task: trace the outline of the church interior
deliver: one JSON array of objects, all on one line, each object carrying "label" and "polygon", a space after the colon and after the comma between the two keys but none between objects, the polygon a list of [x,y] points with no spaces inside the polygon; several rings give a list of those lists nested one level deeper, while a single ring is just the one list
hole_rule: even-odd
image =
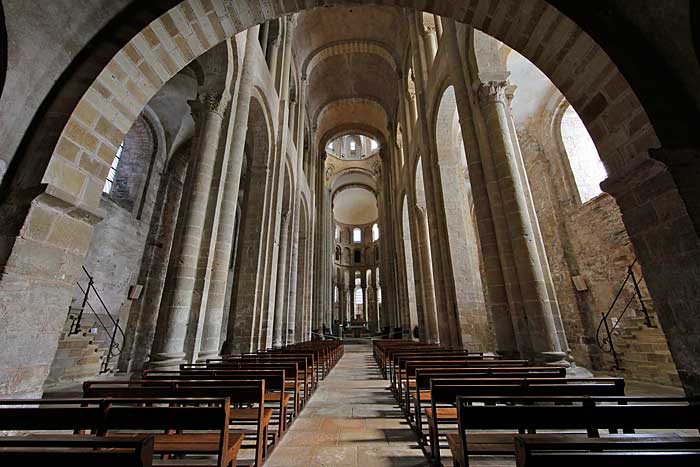
[{"label": "church interior", "polygon": [[0,1],[0,465],[55,462],[77,466],[217,465],[286,466],[687,466],[700,464],[700,103],[700,4],[692,0],[377,0],[66,0],[55,2]]}]

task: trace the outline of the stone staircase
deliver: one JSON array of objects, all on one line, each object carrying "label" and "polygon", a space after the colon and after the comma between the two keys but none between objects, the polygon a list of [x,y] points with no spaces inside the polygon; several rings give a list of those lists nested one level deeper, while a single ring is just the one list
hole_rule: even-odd
[{"label": "stone staircase", "polygon": [[56,353],[50,372],[45,384],[47,388],[83,381],[87,379],[93,379],[99,375],[104,353],[94,338],[94,334],[84,333],[69,335],[65,330],[61,335]]},{"label": "stone staircase", "polygon": [[680,381],[677,371],[667,344],[666,337],[658,322],[655,312],[647,307],[652,323],[656,327],[648,327],[642,314],[628,309],[629,316],[624,316],[622,321],[613,334],[613,340],[620,364],[621,370],[614,369],[614,360],[612,354],[604,353],[604,360],[611,373],[630,379],[668,386],[680,387]]}]

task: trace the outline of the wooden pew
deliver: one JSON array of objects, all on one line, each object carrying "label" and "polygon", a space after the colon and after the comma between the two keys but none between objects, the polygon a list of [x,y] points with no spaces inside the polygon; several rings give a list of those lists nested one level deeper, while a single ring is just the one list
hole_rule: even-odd
[{"label": "wooden pew", "polygon": [[[527,433],[538,433],[544,436],[565,432],[567,436],[576,435],[582,438],[600,438],[602,430],[627,433],[608,435],[616,438],[637,437],[635,430],[655,431],[666,430],[697,430],[700,417],[700,406],[690,404],[684,398],[624,397],[569,397],[565,396],[547,397],[476,397],[466,396],[457,398],[459,432],[448,435],[448,443],[453,454],[455,466],[468,467],[470,455],[484,455],[515,456],[515,437]],[[669,434],[657,433],[659,437],[666,438]],[[645,432],[644,436],[655,434]]]},{"label": "wooden pew", "polygon": [[[260,466],[267,452],[267,438],[268,428],[272,414],[271,410],[265,408],[264,396],[265,392],[265,382],[261,380],[240,380],[236,381],[202,380],[123,380],[119,381],[88,381],[83,383],[83,393],[86,398],[146,399],[153,400],[179,398],[226,398],[234,407],[228,409],[228,418],[230,425],[255,425],[255,441],[253,445],[239,447],[251,447],[255,449],[255,465]],[[239,406],[255,405],[255,408],[243,408]]]},{"label": "wooden pew", "polygon": [[217,359],[207,360],[206,364],[210,365],[225,364],[241,362],[272,363],[297,363],[298,379],[303,383],[303,391],[301,405],[303,405],[303,399],[308,400],[314,386],[314,355],[310,354],[244,354],[228,356],[222,359]]},{"label": "wooden pew", "polygon": [[559,467],[565,465],[569,467],[687,467],[693,465],[700,465],[700,437],[686,437],[647,435],[627,436],[608,438],[589,438],[572,435],[520,435],[515,438],[516,467]]},{"label": "wooden pew", "polygon": [[394,368],[394,378],[393,383],[394,393],[400,403],[402,403],[400,385],[406,371],[406,366],[409,362],[418,363],[422,362],[427,365],[432,366],[439,366],[443,364],[461,365],[466,368],[469,367],[495,367],[499,366],[506,367],[525,367],[527,364],[527,360],[507,360],[487,359],[469,356],[453,355],[441,355],[439,356],[427,356],[423,357],[407,356],[408,357],[399,356],[396,360],[396,364]]},{"label": "wooden pew", "polygon": [[[273,392],[269,406],[277,415],[277,437],[281,437],[286,429],[286,410],[289,399],[285,383],[285,370],[243,369],[223,369],[219,370],[192,370],[168,371],[148,370],[144,371],[144,380],[223,380],[230,381],[263,380],[265,384],[265,391]],[[248,410],[236,409],[234,413],[235,419],[239,421],[255,421],[255,412]],[[268,400],[267,392],[264,398]]]},{"label": "wooden pew", "polygon": [[129,437],[140,436],[145,433],[154,435],[154,454],[165,457],[159,463],[163,465],[182,465],[181,457],[189,455],[215,457],[216,461],[208,464],[220,467],[232,467],[236,465],[236,459],[244,438],[243,434],[229,432],[230,418],[230,399],[194,398],[145,398],[143,399],[111,399],[98,434],[102,436],[108,435]]},{"label": "wooden pew", "polygon": [[8,466],[61,465],[76,467],[152,467],[154,438],[150,436],[129,438],[97,437],[89,437],[73,435],[54,435],[41,437],[31,436],[0,436],[0,465]]},{"label": "wooden pew", "polygon": [[[538,367],[512,366],[502,365],[503,360],[497,362],[489,366],[483,366],[480,364],[474,364],[470,360],[468,365],[464,365],[461,361],[407,361],[401,386],[399,395],[402,399],[402,404],[410,416],[410,390],[416,388],[416,374],[422,370],[433,368],[435,369],[440,368],[447,374],[454,372],[467,375],[468,378],[470,374],[501,374],[505,377],[510,374],[513,377],[566,377],[566,369],[561,367]],[[423,382],[425,390],[429,388],[429,380],[424,377]],[[457,378],[463,377],[461,376],[454,376]]]},{"label": "wooden pew", "polygon": [[[0,402],[0,430],[24,432],[27,437],[40,439],[53,437],[59,432],[72,431],[77,438],[94,439],[95,435],[99,437],[122,437],[128,439],[153,436],[153,454],[159,456],[195,454],[216,457],[215,463],[205,464],[226,467],[235,465],[238,452],[244,439],[241,433],[229,433],[229,400],[218,398],[213,399],[205,398],[170,399],[148,398],[144,399],[67,399],[45,400],[4,400]],[[172,465],[168,458],[160,465]],[[181,433],[186,430],[195,432]],[[126,429],[128,433],[119,432]]]},{"label": "wooden pew", "polygon": [[[539,378],[543,377],[556,378],[565,378],[567,369],[559,367],[480,367],[466,368],[462,367],[452,368],[415,368],[415,378],[413,391],[408,392],[410,399],[407,403],[408,410],[407,417],[409,423],[414,422],[419,439],[423,438],[422,426],[424,414],[423,403],[430,404],[431,399],[430,386],[432,379],[458,379],[462,380],[471,379],[528,378]],[[414,410],[410,412],[411,400]]]},{"label": "wooden pew", "polygon": [[458,397],[477,396],[497,396],[501,397],[532,396],[624,396],[624,378],[593,378],[583,379],[561,378],[489,378],[485,379],[431,379],[430,387],[431,395],[431,406],[424,411],[429,431],[429,453],[436,462],[440,462],[440,425],[458,423],[458,409],[454,407]]},{"label": "wooden pew", "polygon": [[54,435],[58,432],[89,433],[96,433],[102,421],[107,404],[101,399],[90,400],[82,399],[66,399],[32,400],[18,399],[20,400],[0,400],[0,431],[39,432],[43,434],[50,433]]},{"label": "wooden pew", "polygon": [[185,365],[181,365],[181,370],[205,369],[214,370],[239,369],[280,369],[285,370],[286,388],[292,391],[291,397],[293,398],[292,410],[289,411],[290,419],[299,414],[303,405],[303,401],[309,396],[310,391],[309,374],[306,368],[306,358],[287,357],[279,358],[242,357],[238,358],[223,360],[214,360],[205,364]]}]

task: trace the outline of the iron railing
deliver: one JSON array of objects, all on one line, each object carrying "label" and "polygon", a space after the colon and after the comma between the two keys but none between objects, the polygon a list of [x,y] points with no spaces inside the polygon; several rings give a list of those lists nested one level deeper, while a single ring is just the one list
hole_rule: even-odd
[{"label": "iron railing", "polygon": [[[622,318],[635,300],[639,301],[640,310],[644,317],[644,324],[648,327],[656,327],[652,321],[641,294],[640,285],[644,279],[642,275],[636,276],[633,269],[637,261],[636,258],[632,265],[628,266],[628,272],[607,312],[602,313],[602,318],[598,326],[596,333],[596,337],[597,343],[600,349],[607,353],[611,353],[614,360],[614,369],[621,370],[618,352],[616,351],[614,343],[614,333],[622,321]],[[627,301],[616,319],[611,318],[617,304],[630,280],[633,286],[633,294]]]},{"label": "iron railing", "polygon": [[[69,335],[74,335],[79,334],[82,330],[81,324],[86,306],[92,312],[97,322],[109,337],[109,345],[107,353],[102,362],[100,369],[100,375],[110,371],[110,364],[113,358],[119,356],[121,352],[120,344],[117,339],[119,333],[122,344],[125,339],[125,335],[119,324],[119,317],[115,319],[109,311],[101,296],[94,285],[94,278],[83,265],[82,269],[89,280],[85,288],[79,281],[75,281],[83,294],[82,304],[77,315],[71,315],[71,323]],[[111,322],[111,330],[108,322],[106,325],[99,313],[95,310],[89,300],[91,291],[96,296],[104,312],[102,315],[108,317]]]}]

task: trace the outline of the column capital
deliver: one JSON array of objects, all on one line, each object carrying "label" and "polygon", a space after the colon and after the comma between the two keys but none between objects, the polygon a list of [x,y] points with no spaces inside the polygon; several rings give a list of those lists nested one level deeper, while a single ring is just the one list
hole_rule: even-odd
[{"label": "column capital", "polygon": [[192,109],[194,118],[199,112],[207,112],[214,113],[222,117],[226,110],[230,101],[230,95],[227,93],[221,93],[205,92],[198,95],[196,100],[192,100],[188,102]]},{"label": "column capital", "polygon": [[488,103],[507,102],[507,90],[509,86],[508,81],[489,81],[478,86],[478,94],[480,103],[482,106],[488,104]]}]

